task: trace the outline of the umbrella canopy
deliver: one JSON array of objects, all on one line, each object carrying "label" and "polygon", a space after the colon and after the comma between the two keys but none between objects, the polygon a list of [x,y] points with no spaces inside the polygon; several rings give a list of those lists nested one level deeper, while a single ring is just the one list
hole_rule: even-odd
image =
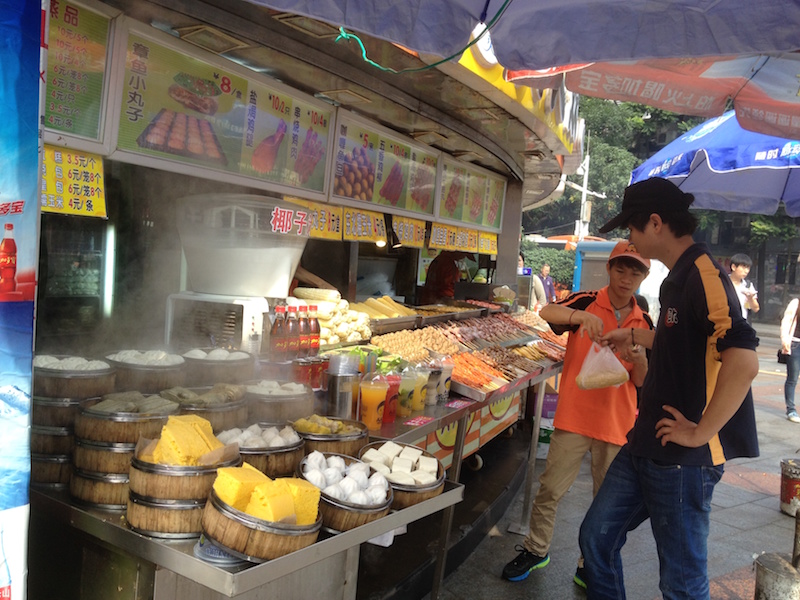
[{"label": "umbrella canopy", "polygon": [[694,207],[736,212],[763,214],[774,214],[782,200],[789,216],[800,217],[800,142],[761,134],[741,129],[732,110],[721,116],[703,123],[670,143],[632,172],[631,184],[653,177],[662,177],[673,180],[684,191],[695,195]]},{"label": "umbrella canopy", "polygon": [[559,87],[562,77],[568,90],[579,94],[621,101],[636,102],[678,113],[709,117],[720,115],[732,99],[737,119],[744,128],[763,133],[785,137],[800,138],[800,100],[797,75],[800,71],[800,53],[794,52],[778,55],[756,55],[604,62],[566,66],[543,70],[505,71],[507,81],[543,88]]},{"label": "umbrella canopy", "polygon": [[658,0],[442,0],[409,0],[390,2],[383,0],[247,0],[253,3],[288,12],[312,17],[402,45],[417,51],[445,57],[460,53],[470,40],[471,33],[481,21],[490,25],[493,50],[500,64],[509,69],[540,69],[562,65],[603,61],[692,56],[712,56],[783,52],[800,49],[800,4],[795,0]]}]

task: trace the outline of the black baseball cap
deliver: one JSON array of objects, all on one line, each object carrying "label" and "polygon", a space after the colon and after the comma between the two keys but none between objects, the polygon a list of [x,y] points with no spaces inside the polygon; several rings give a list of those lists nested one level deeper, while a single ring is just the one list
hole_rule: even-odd
[{"label": "black baseball cap", "polygon": [[694,200],[693,194],[683,192],[679,187],[672,182],[663,178],[655,177],[630,185],[625,189],[621,212],[599,229],[599,233],[606,233],[616,228],[626,226],[634,214],[645,213],[658,213],[687,211]]}]

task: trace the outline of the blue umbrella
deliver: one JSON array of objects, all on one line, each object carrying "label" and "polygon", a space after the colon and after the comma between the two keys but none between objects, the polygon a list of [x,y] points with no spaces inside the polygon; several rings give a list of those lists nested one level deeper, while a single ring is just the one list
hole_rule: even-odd
[{"label": "blue umbrella", "polygon": [[695,195],[694,207],[724,211],[774,215],[781,201],[790,217],[800,217],[800,142],[753,132],[741,128],[732,110],[719,117],[709,120],[673,141],[632,172],[631,184],[653,177],[662,177],[672,180],[684,191]]}]

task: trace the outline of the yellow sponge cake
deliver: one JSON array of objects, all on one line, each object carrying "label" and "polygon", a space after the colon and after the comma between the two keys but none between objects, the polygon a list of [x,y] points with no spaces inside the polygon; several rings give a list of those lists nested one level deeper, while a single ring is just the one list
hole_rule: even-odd
[{"label": "yellow sponge cake", "polygon": [[219,498],[225,503],[241,511],[245,511],[255,487],[260,484],[271,480],[266,475],[254,468],[247,468],[247,462],[243,467],[225,467],[217,469],[217,476],[212,487]]},{"label": "yellow sponge cake", "polygon": [[214,436],[210,421],[197,415],[187,414],[178,417],[192,426],[200,437],[204,440],[208,447],[208,452],[224,446],[224,444]]},{"label": "yellow sponge cake", "polygon": [[317,519],[320,499],[320,489],[306,480],[297,478],[286,478],[285,481],[293,497],[295,512],[297,516],[297,525],[309,525],[315,523]]},{"label": "yellow sponge cake", "polygon": [[294,500],[285,479],[277,479],[258,484],[254,489],[249,502],[245,509],[246,513],[266,521],[296,524],[296,515],[294,507]]},{"label": "yellow sponge cake", "polygon": [[162,429],[160,438],[153,452],[153,457],[157,463],[163,464],[193,466],[198,464],[198,459],[205,454],[223,445],[214,436],[209,422],[195,415],[182,415],[178,416],[170,416]]}]

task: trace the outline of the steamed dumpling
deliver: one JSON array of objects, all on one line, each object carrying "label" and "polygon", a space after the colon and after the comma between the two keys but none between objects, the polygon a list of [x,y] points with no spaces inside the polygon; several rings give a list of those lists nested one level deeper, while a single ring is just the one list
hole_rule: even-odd
[{"label": "steamed dumpling", "polygon": [[386,489],[382,488],[378,486],[370,486],[366,491],[366,495],[368,496],[370,505],[379,505],[384,503],[387,499],[387,494]]},{"label": "steamed dumpling", "polygon": [[347,497],[347,501],[354,504],[363,505],[370,505],[371,503],[370,498],[364,490],[357,490],[351,494]]},{"label": "steamed dumpling", "polygon": [[230,353],[229,351],[223,348],[216,348],[207,353],[205,360],[226,360]]},{"label": "steamed dumpling", "polygon": [[[370,473],[370,467],[367,463],[359,462],[351,463],[347,469],[347,474],[351,474],[359,472],[364,475],[365,480],[369,477]],[[362,486],[366,488],[366,485]]]},{"label": "steamed dumpling", "polygon": [[352,479],[356,484],[359,489],[366,489],[368,486],[368,478],[366,474],[361,471],[354,471],[350,470],[345,478],[346,479]]},{"label": "steamed dumpling", "polygon": [[197,359],[204,359],[206,356],[206,352],[201,349],[197,348],[186,352],[182,355],[186,358]]},{"label": "steamed dumpling", "polygon": [[306,458],[306,464],[317,469],[321,471],[327,467],[327,463],[324,455],[320,451],[315,450],[308,454]]},{"label": "steamed dumpling", "polygon": [[322,493],[336,500],[342,501],[346,499],[347,496],[343,489],[337,484],[333,484],[322,489]]},{"label": "steamed dumpling", "polygon": [[335,468],[341,472],[344,472],[346,467],[344,459],[340,456],[334,455],[327,457],[327,467]]},{"label": "steamed dumpling", "polygon": [[389,484],[383,474],[377,472],[369,477],[368,483],[368,487],[378,487],[384,490],[388,489]]},{"label": "steamed dumpling", "polygon": [[305,478],[311,483],[317,487],[324,490],[328,485],[325,476],[321,470],[315,468],[309,470],[305,472]]},{"label": "steamed dumpling", "polygon": [[322,471],[328,485],[338,484],[343,478],[342,471],[335,467],[328,467]]},{"label": "steamed dumpling", "polygon": [[348,497],[353,493],[361,489],[361,488],[356,480],[348,476],[342,479],[338,484]]}]

